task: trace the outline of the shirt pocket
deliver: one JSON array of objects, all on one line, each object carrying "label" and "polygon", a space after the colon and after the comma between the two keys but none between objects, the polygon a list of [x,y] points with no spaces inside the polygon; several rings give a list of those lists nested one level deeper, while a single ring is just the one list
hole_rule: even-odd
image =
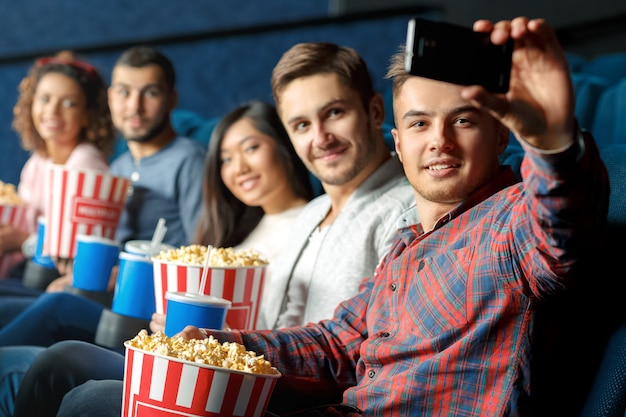
[{"label": "shirt pocket", "polygon": [[473,248],[466,247],[459,249],[451,250],[432,257],[425,257],[413,263],[412,277],[408,277],[406,288],[406,298],[400,305],[407,306],[407,321],[411,327],[407,330],[418,337],[426,339],[436,339],[445,344],[448,337],[452,341],[458,337],[458,333],[465,331],[467,323],[466,307],[467,303],[467,279],[474,252]]}]

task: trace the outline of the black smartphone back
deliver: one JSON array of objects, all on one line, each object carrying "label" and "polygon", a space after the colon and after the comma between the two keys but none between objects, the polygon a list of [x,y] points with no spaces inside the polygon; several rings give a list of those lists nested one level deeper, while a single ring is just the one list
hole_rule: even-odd
[{"label": "black smartphone back", "polygon": [[443,22],[432,21],[415,17],[409,21],[407,33],[406,54],[406,70],[409,74],[462,85],[481,85],[491,92],[498,93],[506,93],[509,88],[513,43],[512,39],[502,45],[496,45],[491,42],[488,34],[475,32],[470,28]]}]

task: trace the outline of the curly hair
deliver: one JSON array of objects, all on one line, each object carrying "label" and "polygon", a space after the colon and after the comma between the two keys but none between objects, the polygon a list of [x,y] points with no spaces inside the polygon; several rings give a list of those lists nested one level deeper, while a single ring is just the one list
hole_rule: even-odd
[{"label": "curly hair", "polygon": [[25,150],[35,152],[43,156],[48,156],[46,144],[37,131],[32,120],[32,107],[35,93],[38,83],[44,75],[53,72],[65,75],[76,81],[85,95],[88,118],[87,127],[82,130],[78,139],[79,143],[87,142],[93,144],[107,157],[112,154],[116,135],[109,111],[106,85],[95,67],[85,61],[77,60],[71,51],[62,51],[53,57],[49,57],[38,59],[30,69],[28,74],[19,84],[19,97],[13,109],[14,116],[12,127],[21,138],[21,145]]}]

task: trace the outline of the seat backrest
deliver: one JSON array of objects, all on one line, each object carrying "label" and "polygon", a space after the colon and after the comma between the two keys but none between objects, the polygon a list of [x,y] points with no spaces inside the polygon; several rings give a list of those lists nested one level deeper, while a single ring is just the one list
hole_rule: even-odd
[{"label": "seat backrest", "polygon": [[566,57],[570,71],[572,73],[576,72],[580,72],[584,66],[588,62],[588,58],[583,55],[577,53],[571,52],[566,52]]},{"label": "seat backrest", "polygon": [[[626,144],[600,147],[600,155],[607,168],[611,187],[606,228],[599,229],[596,238],[583,254],[577,273],[577,278],[568,291],[558,292],[545,303],[540,304],[533,326],[533,358],[531,362],[531,416],[579,416],[582,410],[603,408],[601,397],[592,393],[599,391],[603,394],[607,392],[603,385],[616,386],[603,376],[598,377],[608,340],[617,332],[618,327],[626,317],[626,308],[621,290],[622,282],[626,275],[615,271],[624,270],[621,266],[617,267],[626,253],[626,240],[623,236],[626,225]],[[623,385],[615,388],[618,395],[611,394],[615,398],[626,397],[626,379]],[[605,414],[583,414],[584,417],[598,417]],[[622,371],[626,376],[626,366]]]},{"label": "seat backrest", "polygon": [[[614,144],[601,147],[600,152],[608,171],[611,187],[611,194],[609,207],[608,220],[610,228],[616,228],[622,231],[626,228],[626,136],[623,144]],[[626,117],[626,111],[623,116]]]},{"label": "seat backrest", "polygon": [[583,129],[591,130],[595,114],[598,101],[604,91],[610,86],[610,82],[605,79],[595,75],[591,75],[583,73],[572,73],[572,80],[576,98],[575,114],[579,124]]},{"label": "seat backrest", "polygon": [[[608,332],[608,340],[600,347],[598,362],[580,417],[624,417],[626,410],[626,305],[623,301],[622,282],[626,277],[623,271],[623,260],[626,253],[626,240],[624,236],[626,229],[626,144],[605,146],[600,149],[602,158],[607,168],[611,185],[611,192],[608,216],[606,243],[603,247],[603,253],[593,268],[595,276],[590,277],[603,285],[600,301],[604,303],[604,318],[590,325],[606,328]],[[581,337],[589,337],[590,333],[581,326]]]},{"label": "seat backrest", "polygon": [[626,322],[623,322],[611,335],[607,343],[592,386],[586,402],[582,411],[579,417],[624,417],[626,410]]},{"label": "seat backrest", "polygon": [[598,142],[603,146],[609,144],[626,144],[626,77],[623,80],[611,86],[604,91],[598,100],[591,130]]},{"label": "seat backrest", "polygon": [[607,80],[612,84],[616,83],[620,80],[626,77],[626,52],[614,52],[599,55],[587,60],[578,67],[577,71],[601,77]]}]

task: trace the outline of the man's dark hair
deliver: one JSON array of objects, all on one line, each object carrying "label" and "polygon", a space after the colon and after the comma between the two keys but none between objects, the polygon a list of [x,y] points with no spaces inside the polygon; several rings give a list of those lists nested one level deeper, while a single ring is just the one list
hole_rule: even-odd
[{"label": "man's dark hair", "polygon": [[176,77],[175,70],[173,65],[169,58],[168,58],[155,47],[147,46],[135,46],[123,52],[114,65],[123,65],[137,68],[141,68],[150,65],[157,65],[162,69],[166,82],[172,89],[175,87]]}]

